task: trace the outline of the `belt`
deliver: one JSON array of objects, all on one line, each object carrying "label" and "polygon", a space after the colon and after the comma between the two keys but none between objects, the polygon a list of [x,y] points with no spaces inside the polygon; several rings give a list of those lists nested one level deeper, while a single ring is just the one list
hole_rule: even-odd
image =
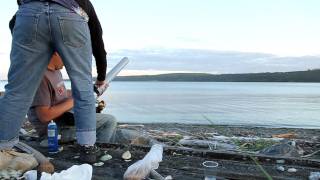
[{"label": "belt", "polygon": [[18,0],[18,4],[20,4],[18,5],[28,3],[33,1],[46,2],[52,2],[52,0]]}]

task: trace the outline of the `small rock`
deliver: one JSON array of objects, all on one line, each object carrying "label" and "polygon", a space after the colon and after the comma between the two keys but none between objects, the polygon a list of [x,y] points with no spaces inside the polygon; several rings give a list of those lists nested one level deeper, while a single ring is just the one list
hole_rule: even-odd
[{"label": "small rock", "polygon": [[105,155],[100,158],[100,160],[104,162],[112,159],[112,156],[108,154]]},{"label": "small rock", "polygon": [[295,141],[291,141],[290,144],[291,146],[295,147],[296,146],[296,142]]},{"label": "small rock", "polygon": [[276,160],[276,163],[279,164],[284,164],[285,162],[285,160]]},{"label": "small rock", "polygon": [[122,159],[127,160],[131,159],[132,155],[131,155],[130,151],[126,151],[126,152],[122,154]]},{"label": "small rock", "polygon": [[289,173],[293,173],[297,172],[297,169],[293,168],[289,168],[288,171]]},{"label": "small rock", "polygon": [[92,164],[97,167],[100,167],[104,165],[104,163],[103,162],[100,162]]},{"label": "small rock", "polygon": [[277,166],[277,168],[276,168],[278,171],[283,172],[285,171],[285,168],[282,166]]}]

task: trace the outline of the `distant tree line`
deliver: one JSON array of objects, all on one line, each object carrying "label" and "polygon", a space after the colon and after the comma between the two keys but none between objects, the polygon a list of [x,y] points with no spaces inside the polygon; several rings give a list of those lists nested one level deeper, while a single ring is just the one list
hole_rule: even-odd
[{"label": "distant tree line", "polygon": [[314,70],[303,71],[287,72],[281,72],[269,73],[271,72],[263,73],[258,73],[236,74],[222,74],[218,75],[202,73],[178,73],[168,74],[154,75],[132,76],[121,76],[114,79],[117,81],[166,81],[179,82],[177,81],[186,82],[320,82],[320,69],[316,69]]}]

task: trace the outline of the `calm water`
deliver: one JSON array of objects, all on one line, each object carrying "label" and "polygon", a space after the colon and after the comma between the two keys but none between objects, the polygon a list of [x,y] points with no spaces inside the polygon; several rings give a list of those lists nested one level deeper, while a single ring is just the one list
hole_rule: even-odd
[{"label": "calm water", "polygon": [[[215,82],[209,83],[183,82],[112,82],[109,89],[103,97],[107,102],[107,108],[104,112],[112,114],[121,122],[139,122],[143,123],[154,122],[174,122],[178,123],[217,124],[250,125],[280,127],[291,127],[320,128],[320,84],[312,83],[232,83],[228,82],[220,83]],[[0,87],[3,91],[3,81]]]}]

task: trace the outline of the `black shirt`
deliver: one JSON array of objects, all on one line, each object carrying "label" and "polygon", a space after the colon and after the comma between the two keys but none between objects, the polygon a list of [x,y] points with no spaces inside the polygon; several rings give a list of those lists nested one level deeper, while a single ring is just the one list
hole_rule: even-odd
[{"label": "black shirt", "polygon": [[[79,5],[87,14],[89,18],[88,24],[90,31],[92,47],[93,55],[95,58],[98,77],[97,75],[97,80],[102,81],[106,80],[105,79],[106,72],[107,66],[107,60],[106,58],[107,54],[105,50],[104,44],[102,36],[103,33],[101,25],[92,4],[89,0],[75,0]],[[15,23],[16,16],[15,14],[9,23],[9,27],[11,31],[13,30]],[[19,0],[18,1],[17,0],[19,6],[20,5]]]}]

